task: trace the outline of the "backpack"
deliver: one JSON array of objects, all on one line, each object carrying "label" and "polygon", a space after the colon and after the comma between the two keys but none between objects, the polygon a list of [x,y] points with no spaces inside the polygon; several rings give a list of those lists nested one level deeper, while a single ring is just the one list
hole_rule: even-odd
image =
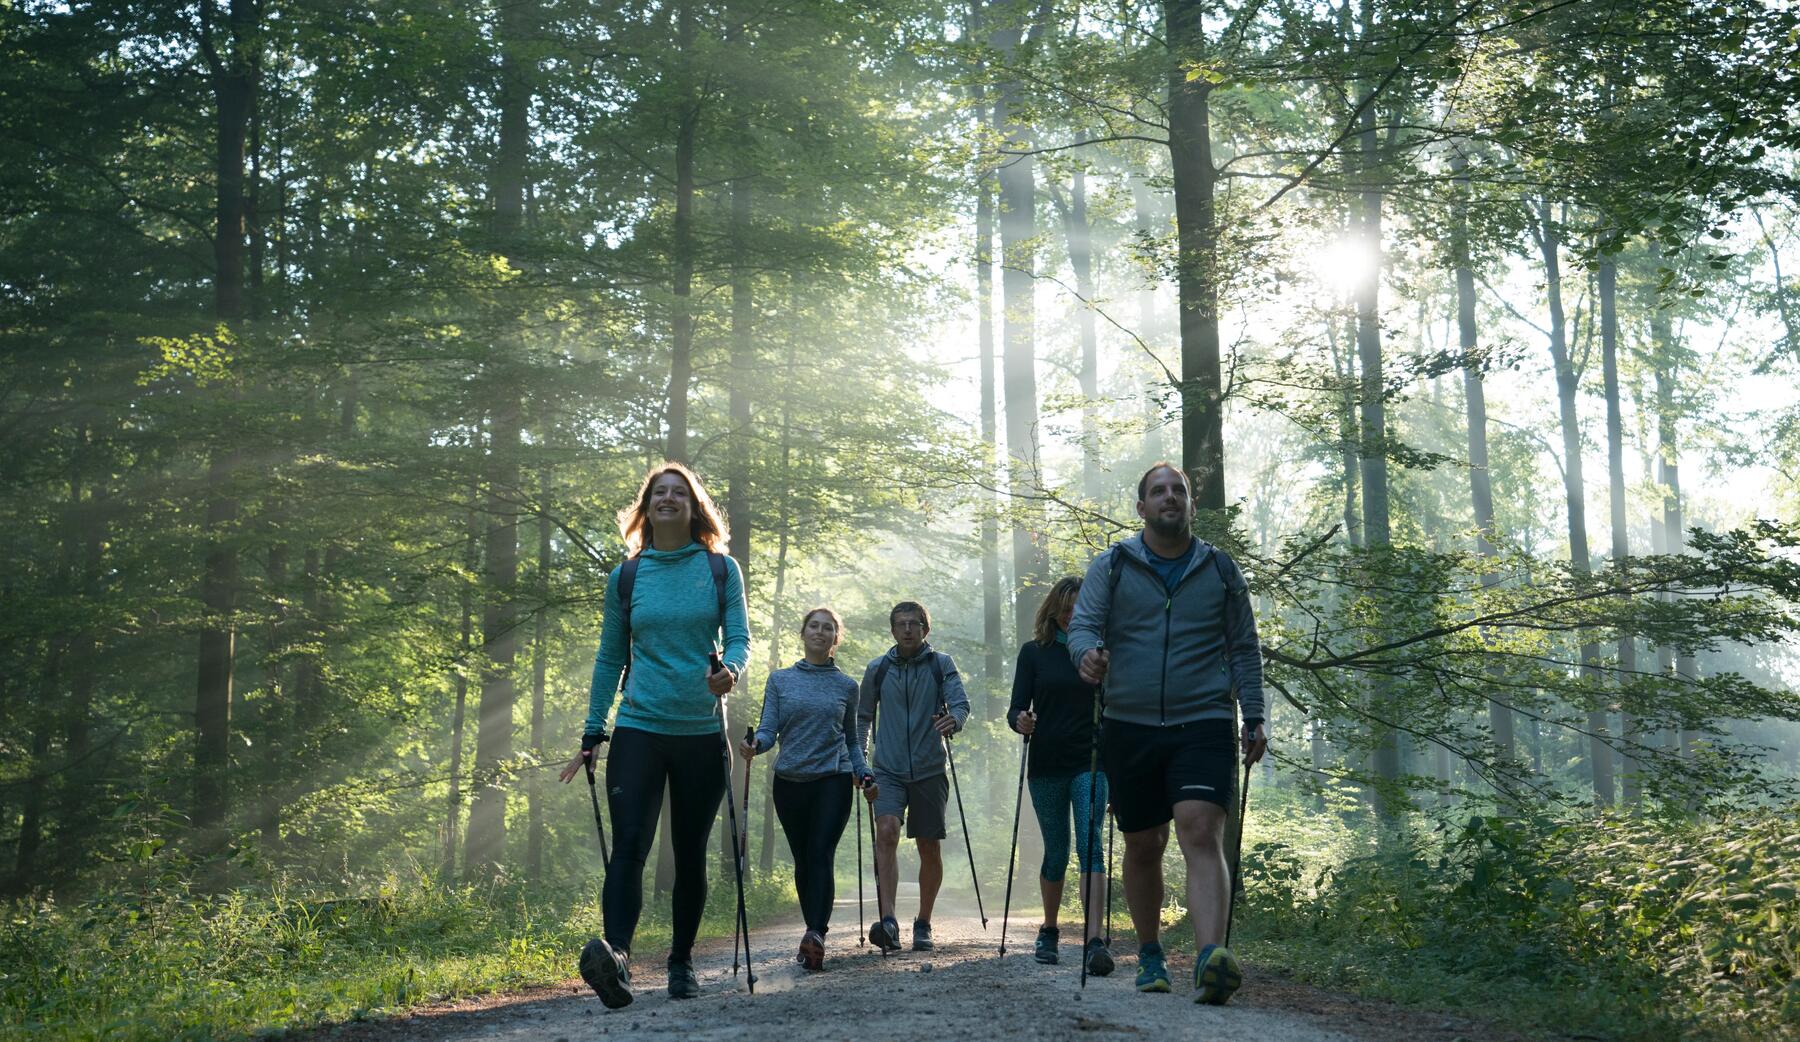
[{"label": "backpack", "polygon": [[[877,705],[879,704],[883,683],[891,665],[891,660],[884,654],[872,678],[872,685]],[[941,654],[933,650],[930,654],[930,662],[939,693],[940,704],[943,704],[942,690],[945,674]]]},{"label": "backpack", "polygon": [[[621,691],[630,673],[631,600],[636,575],[641,562],[641,556],[633,556],[622,563],[618,577],[621,617],[627,649],[628,659],[620,680]],[[725,555],[708,550],[706,554],[714,584],[721,629],[723,627],[727,597],[727,584],[728,576]]]}]

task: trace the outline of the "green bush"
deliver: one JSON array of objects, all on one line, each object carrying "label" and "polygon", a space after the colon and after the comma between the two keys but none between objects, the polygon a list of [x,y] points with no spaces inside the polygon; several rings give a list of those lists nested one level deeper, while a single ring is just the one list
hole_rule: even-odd
[{"label": "green bush", "polygon": [[[111,894],[68,906],[43,899],[7,906],[0,922],[0,1038],[145,1040],[221,1038],[378,1016],[433,1001],[557,982],[571,977],[578,947],[600,928],[596,893],[545,893],[514,885],[447,889],[426,878],[389,878],[350,898],[273,889],[205,896],[177,890]],[[756,881],[749,894],[753,917],[778,914],[793,907],[792,882],[778,873]],[[716,880],[702,934],[719,937],[731,931],[736,896]],[[640,946],[654,948],[668,944],[667,902],[648,906],[638,934]]]},{"label": "green bush", "polygon": [[1284,962],[1314,980],[1406,1000],[1504,1010],[1509,1022],[1527,1021],[1614,1038],[1688,1036],[1755,1039],[1800,1035],[1800,905],[1793,899],[1800,880],[1800,828],[1791,814],[1763,813],[1710,822],[1613,816],[1570,820],[1481,816],[1439,833],[1397,833],[1321,869],[1315,857],[1282,840],[1256,840],[1244,854],[1248,883],[1242,923],[1252,956]]}]

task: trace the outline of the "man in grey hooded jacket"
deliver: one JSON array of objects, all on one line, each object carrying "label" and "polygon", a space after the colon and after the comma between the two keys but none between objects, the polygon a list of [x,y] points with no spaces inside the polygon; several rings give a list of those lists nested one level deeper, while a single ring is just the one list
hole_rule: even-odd
[{"label": "man in grey hooded jacket", "polygon": [[[1242,976],[1234,955],[1224,948],[1230,880],[1222,840],[1235,786],[1238,743],[1247,765],[1260,759],[1266,747],[1260,647],[1245,578],[1229,554],[1191,535],[1193,512],[1187,477],[1169,463],[1157,463],[1139,481],[1137,511],[1146,524],[1140,535],[1111,547],[1092,562],[1080,590],[1069,629],[1069,651],[1084,680],[1104,685],[1100,751],[1125,849],[1123,879],[1127,903],[1140,943],[1137,990],[1158,993],[1172,990],[1158,934],[1164,889],[1162,862],[1171,820],[1187,867],[1186,896],[1199,954],[1195,972],[1196,1001],[1223,1004],[1237,988]],[[1238,708],[1244,715],[1242,735],[1235,734]]]},{"label": "man in grey hooded jacket", "polygon": [[866,749],[873,728],[873,751],[864,753],[876,780],[874,803],[879,921],[869,930],[869,939],[887,952],[899,949],[899,929],[895,914],[898,834],[904,817],[908,837],[916,842],[920,857],[920,906],[913,925],[912,950],[921,951],[933,948],[930,920],[943,875],[941,842],[947,833],[946,814],[950,791],[945,741],[961,729],[969,713],[969,701],[951,657],[933,649],[927,641],[930,626],[929,613],[917,602],[903,601],[890,611],[890,626],[896,645],[866,666],[861,686],[857,719],[858,743]]}]

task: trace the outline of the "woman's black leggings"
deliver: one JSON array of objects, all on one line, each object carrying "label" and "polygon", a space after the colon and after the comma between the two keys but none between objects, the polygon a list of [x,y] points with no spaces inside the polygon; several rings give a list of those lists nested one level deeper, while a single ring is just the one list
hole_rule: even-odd
[{"label": "woman's black leggings", "polygon": [[720,735],[662,735],[633,728],[620,728],[611,735],[606,767],[608,805],[616,844],[606,876],[603,897],[606,940],[613,948],[629,952],[641,912],[643,870],[654,843],[666,782],[670,795],[671,840],[675,859],[670,958],[687,959],[698,931],[706,899],[708,842],[725,788]]},{"label": "woman's black leggings", "polygon": [[811,781],[794,781],[775,776],[772,792],[777,815],[788,840],[795,864],[796,887],[807,929],[823,934],[827,931],[835,894],[835,855],[838,844],[848,822],[854,790],[848,773]]}]

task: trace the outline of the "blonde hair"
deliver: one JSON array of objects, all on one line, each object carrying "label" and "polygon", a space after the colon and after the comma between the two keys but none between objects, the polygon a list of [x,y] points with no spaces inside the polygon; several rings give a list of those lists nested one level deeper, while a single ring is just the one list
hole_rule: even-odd
[{"label": "blonde hair", "polygon": [[729,540],[727,525],[717,506],[693,471],[680,462],[667,461],[649,470],[633,503],[619,512],[617,518],[620,533],[624,541],[627,556],[634,556],[650,543],[651,527],[648,514],[650,497],[655,482],[665,474],[674,473],[681,477],[689,490],[692,503],[691,538],[711,552],[725,554]]},{"label": "blonde hair", "polygon": [[1041,644],[1047,646],[1054,642],[1059,618],[1065,606],[1074,601],[1083,580],[1075,576],[1065,576],[1054,584],[1037,611],[1034,622],[1034,638]]}]

